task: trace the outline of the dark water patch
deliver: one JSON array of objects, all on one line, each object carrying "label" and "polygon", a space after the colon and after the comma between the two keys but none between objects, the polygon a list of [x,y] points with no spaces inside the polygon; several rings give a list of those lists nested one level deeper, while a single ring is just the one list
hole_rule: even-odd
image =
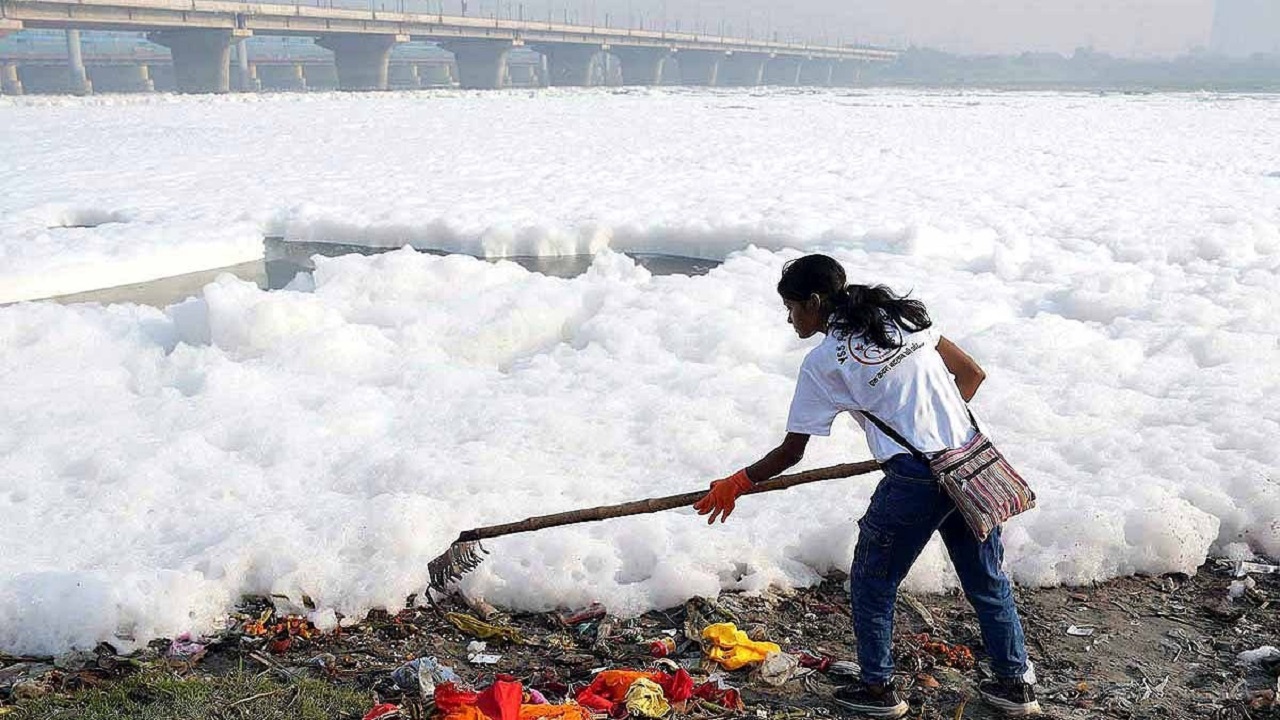
[{"label": "dark water patch", "polygon": [[76,303],[134,303],[162,308],[198,294],[205,285],[212,282],[221,274],[230,273],[244,280],[254,282],[264,289],[268,287],[267,273],[263,261],[255,261],[237,265],[185,274],[148,281],[58,296],[49,299],[63,304]]},{"label": "dark water patch", "polygon": [[[267,288],[275,290],[284,288],[299,274],[314,271],[313,256],[335,257],[349,254],[374,255],[399,249],[331,243],[292,242],[275,237],[267,237],[265,243]],[[529,271],[555,277],[570,278],[583,274],[589,269],[594,259],[591,254],[559,256],[513,256],[498,258],[480,258],[494,262],[503,260],[517,263]],[[702,275],[719,265],[718,261],[655,253],[627,253],[635,262],[655,275]],[[435,255],[457,254],[433,249],[417,249],[417,251]]]},{"label": "dark water patch", "polygon": [[[199,294],[203,287],[225,272],[253,283],[266,290],[282,290],[300,274],[314,271],[314,256],[334,257],[352,254],[375,255],[396,249],[332,243],[311,243],[287,242],[280,238],[264,239],[264,260],[125,285],[48,298],[59,303],[134,303],[163,308]],[[585,273],[594,261],[591,255],[565,256],[520,256],[486,259],[494,262],[501,260],[515,262],[530,271],[556,277],[571,278]],[[702,275],[721,263],[716,261],[663,254],[627,253],[640,265],[655,275]],[[424,249],[418,251],[435,255],[451,254],[440,250]]]}]

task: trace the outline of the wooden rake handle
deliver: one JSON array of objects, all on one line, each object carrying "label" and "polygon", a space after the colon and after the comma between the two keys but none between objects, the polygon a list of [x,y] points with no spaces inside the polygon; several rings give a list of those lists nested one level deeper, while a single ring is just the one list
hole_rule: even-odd
[{"label": "wooden rake handle", "polygon": [[[472,542],[512,534],[526,532],[567,525],[663,511],[688,506],[705,496],[708,490],[703,490],[662,497],[533,517],[521,521],[473,529],[461,533],[455,543]],[[832,479],[845,478],[870,473],[880,468],[877,461],[864,461],[816,469],[777,477],[754,485],[743,494],[752,494],[776,491],[804,484]]]}]

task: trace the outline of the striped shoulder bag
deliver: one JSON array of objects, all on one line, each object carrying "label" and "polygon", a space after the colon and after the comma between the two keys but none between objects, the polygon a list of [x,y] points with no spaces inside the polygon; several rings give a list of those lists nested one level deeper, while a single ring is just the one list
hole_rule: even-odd
[{"label": "striped shoulder bag", "polygon": [[914,457],[927,464],[978,539],[982,541],[1005,520],[1035,507],[1035,494],[1020,475],[979,429],[971,411],[969,415],[975,431],[974,437],[959,448],[945,450],[930,459],[877,417],[864,411],[863,415],[887,436],[903,447],[910,449]]}]

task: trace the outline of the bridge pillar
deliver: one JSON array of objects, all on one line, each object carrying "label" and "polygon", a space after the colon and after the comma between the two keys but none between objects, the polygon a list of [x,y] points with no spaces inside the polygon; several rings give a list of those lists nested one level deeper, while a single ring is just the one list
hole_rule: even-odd
[{"label": "bridge pillar", "polygon": [[508,40],[453,40],[442,45],[454,54],[460,86],[465,89],[498,89],[505,85],[507,58],[514,44]]},{"label": "bridge pillar", "polygon": [[257,76],[256,67],[250,61],[247,49],[247,38],[241,38],[235,44],[236,51],[237,69],[235,77],[234,88],[236,92],[256,92],[261,90],[261,82]]},{"label": "bridge pillar", "polygon": [[25,92],[23,86],[18,74],[18,65],[10,63],[0,63],[0,94],[9,95],[21,95]]},{"label": "bridge pillar", "polygon": [[230,47],[234,37],[247,37],[249,30],[212,30],[176,29],[151,32],[147,35],[150,41],[170,49],[173,60],[175,82],[179,93],[227,93],[230,88]]},{"label": "bridge pillar", "polygon": [[735,52],[724,60],[721,66],[719,84],[729,86],[737,86],[754,87],[762,84],[765,68],[770,56],[764,54]]},{"label": "bridge pillar", "polygon": [[798,85],[803,61],[800,57],[775,57],[765,67],[765,82],[770,85],[791,86]]},{"label": "bridge pillar", "polygon": [[76,29],[67,29],[65,33],[68,52],[68,67],[69,71],[68,90],[72,95],[87,95],[92,93],[92,84],[89,79],[83,60],[80,31]]},{"label": "bridge pillar", "polygon": [[668,60],[672,57],[672,51],[665,48],[642,48],[625,47],[613,49],[613,52],[621,62],[623,85],[661,85],[663,81],[663,72]]},{"label": "bridge pillar", "polygon": [[541,45],[535,49],[547,57],[549,84],[555,86],[589,86],[593,84],[593,77],[597,59],[603,50],[600,44],[580,44],[556,43]]},{"label": "bridge pillar", "polygon": [[862,62],[855,60],[845,60],[833,64],[832,78],[831,84],[838,86],[852,86],[856,85],[860,82],[861,76]]},{"label": "bridge pillar", "polygon": [[682,85],[705,86],[718,86],[721,65],[726,57],[725,52],[715,51],[683,51],[678,54],[678,59],[681,75],[681,81]]},{"label": "bridge pillar", "polygon": [[831,84],[834,62],[826,60],[808,60],[801,64],[799,76],[799,84],[814,86],[827,86]]},{"label": "bridge pillar", "polygon": [[398,42],[408,42],[408,35],[369,35],[352,33],[327,35],[319,38],[316,44],[332,51],[335,57],[339,89],[348,91],[365,90],[386,90],[388,86],[388,63],[391,50]]}]

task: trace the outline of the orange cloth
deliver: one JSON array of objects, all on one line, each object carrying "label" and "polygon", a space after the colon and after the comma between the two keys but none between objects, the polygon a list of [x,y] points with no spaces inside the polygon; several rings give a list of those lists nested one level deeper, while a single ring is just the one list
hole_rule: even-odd
[{"label": "orange cloth", "polygon": [[581,705],[556,705],[542,704],[540,705],[522,705],[520,709],[519,720],[591,720],[591,712]]},{"label": "orange cloth", "polygon": [[490,720],[474,705],[467,705],[445,712],[439,716],[439,720]]},{"label": "orange cloth", "polygon": [[507,675],[499,675],[490,687],[478,693],[459,691],[453,683],[443,683],[437,686],[435,696],[437,709],[441,712],[437,720],[592,720],[590,710],[578,705],[521,704],[522,684]]},{"label": "orange cloth", "polygon": [[662,672],[646,672],[631,670],[605,670],[597,674],[591,684],[577,693],[576,700],[581,705],[601,713],[610,713],[619,705],[625,703],[627,691],[637,679],[646,679],[656,683],[662,688],[668,701],[673,702],[681,702],[687,700],[692,695],[693,681],[687,671],[682,668],[674,675]]},{"label": "orange cloth", "polygon": [[712,523],[718,518],[723,523],[735,508],[736,499],[752,487],[752,483],[744,468],[726,478],[713,482],[707,495],[693,505],[700,515],[710,514],[708,524]]}]

